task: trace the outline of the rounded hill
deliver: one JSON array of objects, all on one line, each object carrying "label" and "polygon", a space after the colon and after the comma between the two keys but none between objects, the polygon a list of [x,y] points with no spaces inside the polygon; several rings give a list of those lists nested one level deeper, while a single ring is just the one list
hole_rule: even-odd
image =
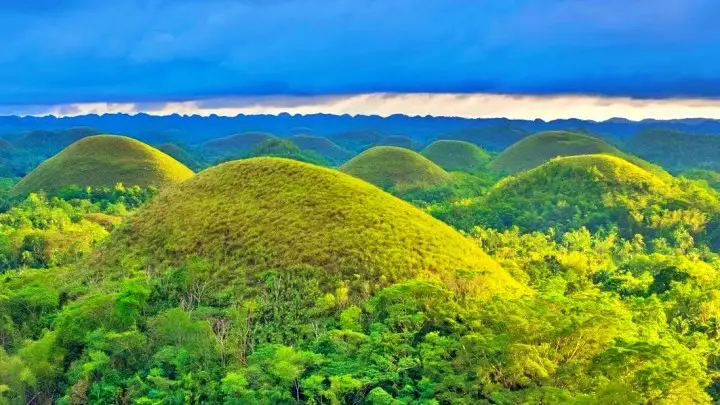
[{"label": "rounded hill", "polygon": [[51,192],[71,186],[112,187],[118,183],[122,183],[127,186],[163,186],[183,181],[193,176],[193,172],[181,163],[164,153],[148,145],[134,139],[122,136],[106,135],[98,135],[84,138],[76,142],[43,163],[21,180],[13,189],[13,194],[25,194],[38,191]]},{"label": "rounded hill", "polygon": [[333,163],[340,163],[350,158],[351,153],[338,145],[329,139],[324,137],[308,135],[297,135],[287,138],[302,150],[309,150],[314,152]]},{"label": "rounded hill", "polygon": [[636,157],[626,154],[603,140],[579,132],[561,131],[546,131],[529,136],[512,145],[500,154],[490,163],[490,167],[497,171],[512,174],[537,167],[554,158],[559,157],[594,154],[606,154],[620,157],[646,169],[659,172],[663,170]]},{"label": "rounded hill", "polygon": [[349,161],[341,167],[341,171],[362,179],[379,187],[386,189],[405,190],[415,188],[440,185],[452,181],[452,176],[436,164],[416,152],[404,148],[389,146],[378,146],[367,150]]},{"label": "rounded hill", "polygon": [[405,148],[415,150],[415,142],[409,137],[402,135],[392,135],[387,137],[386,137],[379,141],[375,146],[393,146]]},{"label": "rounded hill", "polygon": [[692,233],[701,234],[715,225],[710,224],[720,211],[720,202],[715,194],[706,188],[676,179],[659,176],[617,156],[596,154],[556,158],[538,167],[500,181],[485,195],[468,204],[457,204],[431,213],[458,228],[468,230],[477,225],[481,225],[499,229],[507,229],[517,225],[523,231],[546,230],[553,227],[559,234],[569,230],[586,227],[593,231],[617,227],[623,237],[631,238],[636,234],[652,237],[671,235],[678,218],[701,218]]},{"label": "rounded hill", "polygon": [[474,172],[483,167],[490,161],[491,157],[487,152],[472,143],[454,140],[438,140],[429,145],[422,151],[422,155],[435,163],[444,169],[450,171],[457,171]]},{"label": "rounded hill", "polygon": [[184,164],[193,170],[200,170],[203,165],[198,158],[194,156],[191,152],[186,149],[175,143],[165,143],[158,146],[157,148],[161,151],[172,157],[180,162]]},{"label": "rounded hill", "polygon": [[272,134],[258,131],[250,131],[211,140],[203,144],[203,149],[212,153],[223,155],[228,155],[241,156],[248,155],[254,147],[264,141],[275,138]]},{"label": "rounded hill", "polygon": [[287,159],[263,157],[229,162],[207,169],[186,182],[167,189],[114,233],[107,245],[96,254],[95,261],[101,267],[127,263],[157,266],[175,266],[193,258],[202,258],[213,263],[220,269],[288,268],[299,265],[321,267],[328,276],[360,277],[362,281],[383,284],[424,275],[451,277],[455,270],[481,270],[483,285],[499,288],[515,288],[516,284],[511,277],[472,242],[449,227],[412,206],[362,181],[337,171]]}]

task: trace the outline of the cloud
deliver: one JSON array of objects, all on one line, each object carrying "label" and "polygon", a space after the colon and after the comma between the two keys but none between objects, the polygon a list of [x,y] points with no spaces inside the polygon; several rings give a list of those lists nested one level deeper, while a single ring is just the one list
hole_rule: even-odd
[{"label": "cloud", "polygon": [[0,104],[12,105],[164,102],[266,96],[333,96],[374,93],[431,93],[586,94],[653,98],[672,97],[720,97],[720,26],[712,20],[720,11],[720,5],[714,0],[559,0],[470,1],[414,0],[121,0],[100,3],[88,0],[32,0],[0,14]]},{"label": "cloud", "polygon": [[[174,114],[235,116],[239,114],[278,114],[286,112],[293,114],[313,114],[317,113],[378,115],[385,116],[400,114],[415,116],[454,116],[472,118],[483,118],[540,119],[549,120],[567,118],[576,118],[600,121],[618,117],[634,120],[652,119],[707,118],[720,119],[720,100],[692,99],[662,99],[642,100],[623,97],[607,97],[564,95],[549,96],[484,94],[433,94],[429,93],[401,94],[378,93],[343,96],[293,97],[283,96],[240,97],[165,103],[87,103],[50,106],[15,106],[7,107],[28,115],[45,115],[70,116],[88,114],[121,113],[148,113],[156,115],[167,115]],[[0,105],[0,114],[4,110]]]}]

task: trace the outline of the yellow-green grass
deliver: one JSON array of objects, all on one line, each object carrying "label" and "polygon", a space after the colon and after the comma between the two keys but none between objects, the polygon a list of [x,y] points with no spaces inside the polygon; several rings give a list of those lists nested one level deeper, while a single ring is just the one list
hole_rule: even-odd
[{"label": "yellow-green grass", "polygon": [[181,182],[193,176],[193,172],[181,163],[164,153],[146,144],[128,137],[111,135],[98,135],[81,139],[51,158],[45,161],[16,184],[11,193],[21,195],[33,192],[44,191],[51,193],[60,189],[72,186],[112,187],[118,183],[122,183],[127,186],[138,186],[145,187],[152,186],[161,187],[171,184]]},{"label": "yellow-green grass", "polygon": [[378,146],[367,150],[349,161],[341,167],[341,171],[364,180],[384,189],[405,190],[416,188],[441,185],[452,181],[452,176],[436,164],[418,153],[405,148],[390,146]]},{"label": "yellow-green grass", "polygon": [[341,147],[329,139],[324,137],[309,135],[296,135],[289,138],[288,139],[299,147],[300,149],[314,151],[322,157],[334,163],[342,162],[350,158],[351,154],[349,151]]},{"label": "yellow-green grass", "polygon": [[157,148],[161,151],[167,154],[190,168],[194,170],[199,170],[202,166],[198,158],[197,158],[190,152],[177,144],[173,143],[165,143],[158,146]]},{"label": "yellow-green grass", "polygon": [[227,155],[235,155],[240,156],[249,154],[255,146],[269,139],[275,138],[273,135],[265,132],[255,131],[249,131],[225,137],[214,139],[207,142],[203,145],[203,149],[215,153]]},{"label": "yellow-green grass", "polygon": [[421,154],[447,171],[463,171],[472,173],[482,168],[491,160],[491,156],[483,149],[471,143],[462,141],[452,140],[438,140],[427,146],[421,153]]},{"label": "yellow-green grass", "polygon": [[405,148],[410,149],[415,149],[415,142],[409,137],[401,135],[392,135],[384,138],[377,143],[376,146],[393,146]]},{"label": "yellow-green grass", "polygon": [[490,168],[503,173],[512,174],[537,167],[550,160],[557,157],[593,154],[606,154],[616,156],[656,173],[667,175],[662,169],[643,160],[625,153],[605,141],[582,133],[566,131],[546,131],[529,136],[512,145],[496,157],[490,164]]},{"label": "yellow-green grass", "polygon": [[287,268],[304,265],[325,269],[326,273],[363,281],[378,286],[416,277],[426,277],[453,280],[459,270],[469,275],[485,288],[493,291],[518,288],[517,283],[473,242],[427,214],[365,182],[334,170],[287,159],[262,157],[228,162],[208,169],[189,180],[165,190],[147,206],[134,215],[113,234],[108,244],[96,253],[93,268],[127,268],[129,262],[141,267],[161,268],[181,264],[189,259],[200,258],[212,263],[219,269],[248,270],[260,268]]}]

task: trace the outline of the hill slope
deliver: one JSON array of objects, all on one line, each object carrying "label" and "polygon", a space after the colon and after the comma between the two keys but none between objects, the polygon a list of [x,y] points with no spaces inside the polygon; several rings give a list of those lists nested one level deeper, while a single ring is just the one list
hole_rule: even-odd
[{"label": "hill slope", "polygon": [[606,154],[620,157],[642,167],[656,171],[661,170],[635,157],[626,154],[604,141],[582,133],[565,131],[548,131],[531,135],[512,145],[495,158],[490,164],[491,168],[500,172],[512,174],[525,170],[529,170],[557,157],[591,154]]},{"label": "hill slope", "polygon": [[349,151],[341,147],[329,139],[324,137],[308,135],[296,135],[287,139],[297,145],[300,149],[313,151],[322,157],[333,163],[340,163],[350,158],[351,154]]},{"label": "hill slope", "polygon": [[249,154],[256,145],[266,140],[274,138],[274,135],[268,133],[255,131],[251,131],[211,140],[203,144],[203,149],[209,152],[221,155],[228,155],[241,156]]},{"label": "hill slope", "polygon": [[459,269],[487,270],[484,283],[500,288],[516,286],[508,275],[471,242],[450,228],[410,205],[362,181],[334,170],[280,158],[255,158],[230,162],[207,169],[190,180],[166,190],[111,237],[111,241],[96,258],[100,265],[125,262],[128,256],[144,265],[177,264],[194,257],[204,258],[223,268],[238,269],[244,266],[268,268],[310,265],[325,269],[329,276],[342,274],[348,278],[355,274],[363,280],[382,284],[426,274],[448,275]]},{"label": "hill slope", "polygon": [[84,138],[68,147],[43,163],[20,181],[13,189],[13,194],[23,194],[42,190],[50,192],[73,185],[81,186],[112,187],[119,182],[127,186],[162,186],[183,181],[193,176],[193,172],[185,166],[171,157],[148,145],[128,137],[108,135],[98,135]]},{"label": "hill slope", "polygon": [[421,153],[425,157],[437,164],[444,169],[450,171],[460,171],[473,172],[481,168],[489,162],[491,158],[489,154],[479,147],[469,142],[450,140],[438,140],[427,146]]},{"label": "hill slope", "polygon": [[415,149],[415,142],[409,137],[402,135],[392,135],[384,138],[379,141],[375,146],[393,146],[405,148],[413,150]]},{"label": "hill slope", "polygon": [[443,169],[418,153],[404,148],[388,146],[379,146],[370,149],[353,158],[341,167],[341,171],[362,179],[385,189],[406,189],[438,185],[451,181],[452,177]]}]

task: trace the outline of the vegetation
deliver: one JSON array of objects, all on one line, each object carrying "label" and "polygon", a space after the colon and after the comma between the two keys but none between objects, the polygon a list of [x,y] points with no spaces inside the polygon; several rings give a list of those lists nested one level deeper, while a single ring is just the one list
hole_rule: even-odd
[{"label": "vegetation", "polygon": [[714,170],[706,169],[697,169],[691,169],[685,170],[680,173],[681,176],[688,179],[701,181],[716,190],[720,191],[720,172]]},{"label": "vegetation", "polygon": [[717,158],[720,154],[720,136],[714,135],[691,134],[669,129],[647,129],[639,132],[630,139],[627,144],[628,149],[639,156],[650,161],[661,165],[671,171],[678,171],[688,168],[701,168],[720,169],[720,162]]},{"label": "vegetation", "polygon": [[343,163],[351,157],[351,153],[327,138],[323,137],[308,135],[296,135],[287,139],[296,144],[301,150],[310,151],[316,153],[333,165],[337,165]]},{"label": "vegetation", "polygon": [[[297,161],[308,151],[287,140],[274,138],[257,144],[248,154],[292,157],[256,157],[221,164],[161,190],[134,186],[84,187],[80,185],[19,197],[12,193],[15,179],[0,179],[0,404],[386,404],[397,405],[504,404],[707,404],[720,402],[720,248],[718,226],[720,195],[712,188],[714,171],[692,169],[677,179],[652,166],[642,167],[612,153],[555,157],[537,167],[500,180],[491,170],[453,171],[444,182],[388,190],[417,207],[343,172]],[[406,148],[374,148],[363,155],[391,152],[374,161],[407,168],[406,161],[433,163]]]},{"label": "vegetation", "polygon": [[604,141],[579,132],[557,131],[549,131],[532,135],[514,144],[500,154],[491,162],[490,167],[495,170],[506,173],[513,174],[534,168],[554,158],[559,157],[592,154],[606,154],[620,157],[644,168],[658,172],[663,172],[660,168],[654,166],[635,157],[626,154]]},{"label": "vegetation", "polygon": [[498,152],[503,150],[531,134],[519,127],[508,125],[494,125],[485,127],[470,127],[455,131],[449,133],[441,136],[440,139],[447,140],[459,140],[474,144],[486,150]]},{"label": "vegetation", "polygon": [[261,157],[265,156],[270,157],[278,157],[296,160],[311,163],[318,165],[327,165],[327,161],[322,156],[311,150],[301,150],[296,144],[289,140],[275,138],[271,138],[260,143],[255,146],[249,156],[252,157]]},{"label": "vegetation", "polygon": [[461,171],[473,173],[486,166],[492,157],[487,152],[473,144],[464,141],[446,140],[438,140],[429,145],[422,151],[422,155],[435,163],[447,171]]},{"label": "vegetation", "polygon": [[159,150],[175,159],[194,171],[200,171],[209,165],[200,157],[197,154],[190,151],[188,147],[181,146],[175,143],[164,143],[157,147]]},{"label": "vegetation", "polygon": [[416,152],[403,148],[386,146],[372,148],[351,159],[341,167],[342,171],[351,175],[357,177],[384,189],[405,190],[416,188],[435,186],[450,182],[452,178],[448,173],[431,161]]},{"label": "vegetation", "polygon": [[371,130],[363,130],[359,131],[351,131],[332,135],[330,139],[345,149],[355,152],[359,152],[369,148],[382,140],[385,136],[379,132]]},{"label": "vegetation", "polygon": [[44,191],[51,193],[70,186],[91,187],[113,187],[119,183],[143,187],[156,186],[163,186],[185,180],[193,175],[192,171],[171,157],[145,144],[127,137],[106,135],[99,135],[85,138],[73,144],[57,155],[46,161],[20,181],[13,189],[14,195],[26,195],[32,192]]}]

